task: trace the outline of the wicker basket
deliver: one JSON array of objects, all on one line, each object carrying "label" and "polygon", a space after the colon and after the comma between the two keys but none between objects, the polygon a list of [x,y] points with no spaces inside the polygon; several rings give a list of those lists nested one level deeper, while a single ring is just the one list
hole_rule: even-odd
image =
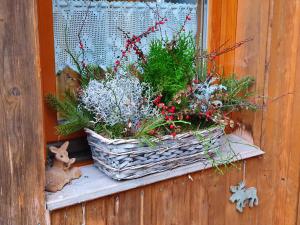
[{"label": "wicker basket", "polygon": [[98,168],[109,176],[117,180],[131,179],[140,177],[151,174],[168,170],[181,166],[190,164],[201,161],[206,160],[208,156],[212,157],[214,153],[220,146],[220,138],[223,134],[223,130],[219,127],[213,127],[208,129],[199,131],[196,134],[191,132],[188,133],[178,134],[175,139],[171,136],[167,135],[161,138],[153,148],[142,144],[138,139],[108,139],[88,129],[85,130],[88,135],[88,141],[91,148],[93,158],[95,164]]}]

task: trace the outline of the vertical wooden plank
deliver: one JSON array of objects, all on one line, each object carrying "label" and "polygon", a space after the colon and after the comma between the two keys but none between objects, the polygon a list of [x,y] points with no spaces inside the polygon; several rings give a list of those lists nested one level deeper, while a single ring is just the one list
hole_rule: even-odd
[{"label": "vertical wooden plank", "polygon": [[226,216],[225,211],[225,207],[228,202],[228,189],[226,186],[226,176],[222,176],[217,174],[217,173],[210,169],[210,173],[206,174],[206,175],[203,179],[207,184],[207,191],[209,208],[208,215],[209,221],[208,225],[214,225],[225,224],[225,220]]},{"label": "vertical wooden plank", "polygon": [[171,224],[172,218],[175,215],[171,212],[173,212],[173,208],[172,199],[173,199],[172,192],[172,188],[173,184],[172,180],[168,180],[152,185],[152,195],[151,210],[152,214],[151,217],[152,225],[164,225]]},{"label": "vertical wooden plank", "polygon": [[[224,44],[224,47],[229,46],[235,44],[236,40],[237,17],[238,0],[227,0],[222,2],[221,27],[218,29],[221,29],[220,46]],[[235,50],[234,50],[222,55],[221,55],[219,60],[220,72],[224,71],[224,75],[228,75],[233,73],[234,69],[234,62]]]},{"label": "vertical wooden plank", "polygon": [[[39,31],[40,39],[39,37],[40,53],[40,57],[42,80],[42,87],[43,97],[47,94],[51,93],[56,94],[56,78],[55,71],[54,40],[53,21],[52,4],[52,0],[37,0],[38,4],[39,26]],[[55,133],[55,127],[57,123],[56,115],[55,111],[50,109],[44,101],[44,113],[45,121],[44,119],[45,133],[45,141],[55,141],[59,139]]]},{"label": "vertical wooden plank", "polygon": [[[298,177],[298,188],[297,185],[292,186],[297,188],[295,189],[298,189],[298,195],[297,214],[297,225],[300,225],[300,174]],[[293,139],[294,141],[290,144],[293,145],[293,148],[297,148],[299,146],[299,143],[297,143],[293,143],[297,141],[299,142],[299,133],[299,129],[295,132],[291,132],[296,135],[295,136]],[[299,115],[300,114],[299,109],[300,105],[295,103],[294,110],[295,115]],[[297,71],[299,71],[300,69],[300,61],[299,63],[300,57],[300,48],[298,45],[298,58],[297,56],[298,64],[297,62],[298,67]],[[298,74],[297,78],[295,90],[300,90],[299,84],[300,86],[300,82],[299,80],[300,76]],[[300,160],[299,151],[300,150],[295,150],[294,153],[298,154],[298,157],[294,155],[293,156],[292,158],[295,160]],[[296,95],[296,100],[297,98],[299,102],[300,97],[299,92],[298,92],[294,94]],[[290,198],[294,199],[296,198],[292,195],[294,194],[293,193],[289,194],[288,199]],[[292,167],[293,170],[293,168],[297,169],[297,165],[295,168],[294,165],[294,161]],[[297,124],[297,125],[294,127],[300,127],[298,126],[297,126],[300,121],[299,118]],[[295,172],[291,170],[290,174]],[[298,167],[299,165],[300,163],[298,163]]]},{"label": "vertical wooden plank", "polygon": [[190,198],[191,192],[191,180],[189,180],[188,176],[183,176],[173,180],[172,191],[172,209],[171,224],[183,224],[187,223],[190,224],[190,220],[191,208]]},{"label": "vertical wooden plank", "polygon": [[78,204],[80,205],[77,205],[65,208],[60,210],[54,211],[51,214],[51,225],[80,225],[84,224],[84,205]]},{"label": "vertical wooden plank", "polygon": [[[209,8],[208,9],[208,51],[213,51],[217,50],[220,46],[221,32],[221,27],[222,7],[222,1],[224,0],[210,0],[208,3]],[[217,59],[216,58],[217,62],[219,61],[218,57]]]},{"label": "vertical wooden plank", "polygon": [[207,183],[206,181],[210,178],[206,179],[205,180],[205,176],[209,173],[205,171],[201,173],[194,173],[190,175],[192,180],[191,181],[191,186],[189,189],[191,193],[190,194],[190,225],[207,225],[209,220],[209,215],[208,211],[209,211],[210,204],[208,200],[209,199],[207,187]]},{"label": "vertical wooden plank", "polygon": [[290,139],[290,145],[285,148],[290,149],[287,173],[286,182],[286,197],[285,206],[286,204],[284,215],[286,216],[285,223],[286,225],[295,223],[298,216],[298,224],[299,222],[299,213],[297,216],[297,209],[299,203],[300,191],[300,153],[299,149],[300,143],[300,121],[299,117],[300,113],[300,91],[300,77],[299,73],[300,69],[300,1],[296,1],[294,5],[290,6],[294,9],[290,9],[293,17],[291,28],[293,31],[293,35],[291,44],[290,63],[290,73],[294,74],[294,82],[290,81],[290,86],[293,85],[292,90],[293,88],[293,97],[291,109],[290,113],[291,115],[291,120],[290,124],[291,126],[289,132],[291,133],[286,137]]},{"label": "vertical wooden plank", "polygon": [[[300,225],[300,195],[298,192],[298,208],[297,221],[297,225]],[[300,178],[299,180],[299,187],[300,185]]]},{"label": "vertical wooden plank", "polygon": [[1,161],[0,166],[0,224],[7,225],[34,224],[44,224],[44,173],[43,148],[44,144],[42,111],[42,101],[41,97],[38,36],[36,0],[0,0],[0,78],[1,82],[0,95],[0,157]]},{"label": "vertical wooden plank", "polygon": [[287,190],[293,190],[293,199],[299,190],[294,191],[287,181],[297,179],[299,179],[299,163],[296,167],[297,172],[293,174],[289,173],[291,160],[290,156],[296,153],[294,148],[290,148],[293,136],[292,131],[299,129],[293,120],[293,104],[296,104],[295,89],[296,76],[299,76],[296,70],[296,59],[299,31],[299,0],[291,1],[273,0],[273,14],[271,36],[270,41],[270,67],[267,75],[268,83],[267,94],[268,98],[266,111],[264,113],[263,118],[262,147],[267,153],[264,160],[263,170],[266,171],[266,177],[259,176],[259,186],[265,191],[261,198],[261,203],[265,205],[258,213],[258,221],[267,221],[271,224],[296,224],[296,218],[295,205],[293,202],[293,212],[286,213]]},{"label": "vertical wooden plank", "polygon": [[141,189],[135,189],[125,192],[119,194],[119,225],[124,224],[139,225],[140,223],[140,217],[141,209],[140,211],[141,203]]},{"label": "vertical wooden plank", "polygon": [[[248,75],[253,76],[256,81],[254,88],[257,96],[264,96],[265,78],[265,62],[267,54],[267,49],[269,22],[269,1],[261,1],[257,0],[251,1],[242,1],[240,0],[238,4],[237,17],[236,40],[239,41],[250,38],[254,39],[245,45],[235,50],[235,62],[234,69],[239,78]],[[261,140],[261,127],[263,110],[260,110],[254,113],[245,111],[241,113],[235,114],[235,119],[247,125],[251,130],[255,143],[259,144]],[[240,221],[236,224],[241,224],[245,225],[249,224],[260,224],[257,220],[257,213],[260,209],[260,206],[250,210],[245,209],[246,212],[242,215],[236,213],[231,204],[228,204],[226,208],[226,224],[230,224],[234,221]],[[245,161],[245,175],[247,186],[257,186],[257,175],[262,168],[264,161],[261,159],[255,159]],[[243,164],[242,169],[239,173],[229,172],[227,180],[227,187],[237,183],[243,178]],[[263,105],[263,98],[255,99],[258,105]],[[264,189],[258,188],[258,195],[264,195]]]},{"label": "vertical wooden plank", "polygon": [[[237,20],[238,21],[236,33],[236,39],[237,41],[253,38],[253,40],[235,50],[235,72],[239,77],[249,75],[255,78],[255,92],[257,96],[264,96],[265,78],[265,69],[267,65],[266,63],[268,39],[270,4],[269,0],[263,1],[255,0],[253,1],[239,1]],[[237,117],[238,120],[248,125],[252,125],[252,132],[255,144],[260,144],[262,114],[264,110],[260,110],[255,113],[251,112],[244,112]],[[256,99],[257,104],[262,105],[264,102],[262,97]]]},{"label": "vertical wooden plank", "polygon": [[152,186],[150,185],[147,186],[142,188],[141,190],[140,209],[140,225],[151,225],[153,224],[152,219],[152,213],[153,215],[152,208]]},{"label": "vertical wooden plank", "polygon": [[119,224],[119,195],[112,195],[114,196],[110,196],[105,199],[106,211],[106,220],[107,225],[115,225]]},{"label": "vertical wooden plank", "polygon": [[106,198],[102,198],[97,200],[91,201],[86,203],[86,224],[89,225],[105,225],[106,223],[106,205],[105,207]]},{"label": "vertical wooden plank", "polygon": [[[238,0],[211,0],[209,2],[208,25],[208,50],[209,52],[217,50],[222,46],[228,47],[236,42],[236,38],[235,31],[236,33],[237,16]],[[227,75],[233,72],[234,68],[234,51],[232,51],[220,56],[216,60],[218,66],[219,64],[219,72]]]}]

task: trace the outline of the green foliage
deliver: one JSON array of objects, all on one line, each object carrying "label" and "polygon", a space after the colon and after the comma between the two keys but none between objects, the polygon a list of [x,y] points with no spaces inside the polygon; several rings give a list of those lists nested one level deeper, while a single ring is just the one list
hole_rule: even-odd
[{"label": "green foliage", "polygon": [[173,40],[170,42],[165,43],[161,40],[156,40],[151,43],[149,52],[146,63],[140,63],[143,70],[142,79],[146,82],[150,83],[154,90],[163,93],[165,103],[167,103],[180,91],[185,89],[187,85],[193,78],[195,74],[195,43],[194,39],[191,34],[188,35],[180,34],[177,40]]},{"label": "green foliage", "polygon": [[249,97],[253,96],[254,94],[255,93],[249,90],[254,83],[254,78],[248,76],[240,79],[237,79],[235,75],[233,75],[229,77],[225,77],[221,79],[221,84],[225,86],[227,90],[226,89],[226,94],[223,95],[223,103],[222,110],[227,111],[234,111],[242,109],[248,109],[255,110],[257,109],[257,105],[248,101]]},{"label": "green foliage", "polygon": [[89,81],[94,79],[96,80],[100,80],[105,78],[105,73],[107,72],[98,65],[90,64],[83,66],[83,64],[79,62],[80,55],[76,55],[73,53],[68,49],[67,48],[67,53],[69,54],[73,61],[76,66],[76,69],[77,71],[80,75],[80,82],[82,87],[86,87],[88,85]]},{"label": "green foliage", "polygon": [[[80,81],[82,87],[86,87],[91,79],[98,79],[96,80],[103,79],[105,76],[105,70],[103,69],[98,65],[90,64],[86,64],[82,62],[85,57],[86,52],[84,48],[81,49],[80,53],[76,54],[77,53],[72,52],[68,44],[67,35],[67,26],[65,29],[65,43],[66,47],[65,51],[68,53],[76,67],[77,72],[79,73],[81,77]],[[79,39],[81,42],[80,38]]]},{"label": "green foliage", "polygon": [[101,123],[99,123],[94,127],[94,131],[99,134],[102,134],[107,137],[110,138],[114,139],[115,138],[121,138],[125,136],[125,128],[126,128],[124,124],[116,124],[113,126],[109,126],[105,124]]},{"label": "green foliage", "polygon": [[[225,139],[225,143],[222,144],[224,145],[228,145],[229,149],[229,150],[225,155],[221,148],[214,148],[211,143],[211,139],[210,138],[208,139],[205,137],[199,132],[201,130],[198,130],[194,132],[194,136],[200,141],[203,146],[206,159],[215,170],[215,171],[221,175],[224,175],[226,171],[227,171],[233,167],[237,167],[237,166],[234,161],[238,160],[239,158],[237,154],[234,151],[231,146],[231,144],[228,139]],[[209,129],[213,129],[217,127],[216,125],[212,125],[205,130]],[[219,129],[222,129],[225,133],[225,127],[219,125]]]},{"label": "green foliage", "polygon": [[78,107],[78,102],[75,96],[70,93],[71,92],[66,92],[63,100],[58,99],[57,97],[51,94],[47,95],[46,98],[47,103],[54,109],[61,114],[61,115],[66,121],[65,123],[61,124],[56,127],[57,131],[58,134],[63,135],[65,136],[80,130],[83,128],[92,126],[90,124],[91,115],[85,110]]},{"label": "green foliage", "polygon": [[157,135],[159,133],[159,129],[167,130],[168,129],[167,127],[172,124],[180,124],[191,125],[191,123],[189,122],[184,121],[180,120],[176,121],[167,121],[162,117],[155,117],[145,121],[136,133],[135,136],[135,138],[137,138],[141,140],[141,142],[146,144],[149,146],[154,146],[156,141],[158,141],[150,134],[152,130],[153,131],[157,131]]}]

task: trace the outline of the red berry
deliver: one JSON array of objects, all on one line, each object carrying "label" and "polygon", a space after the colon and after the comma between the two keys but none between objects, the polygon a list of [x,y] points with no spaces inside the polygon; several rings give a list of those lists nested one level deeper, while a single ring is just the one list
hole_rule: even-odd
[{"label": "red berry", "polygon": [[174,116],[172,114],[170,117],[169,115],[169,120],[172,120],[170,121],[174,120]]},{"label": "red berry", "polygon": [[185,120],[188,120],[190,119],[190,116],[188,115],[187,114],[185,118],[187,119]]},{"label": "red berry", "polygon": [[212,115],[212,111],[207,111],[205,115],[206,115],[207,118],[210,118]]},{"label": "red berry", "polygon": [[82,42],[80,40],[79,46],[80,44],[80,49],[83,49],[84,47]]},{"label": "red berry", "polygon": [[170,126],[170,129],[174,129],[175,127],[172,123]]},{"label": "red berry", "polygon": [[158,106],[160,108],[165,108],[165,104],[163,103],[159,103]]},{"label": "red berry", "polygon": [[176,136],[176,132],[172,132],[171,134],[173,137],[174,139]]},{"label": "red berry", "polygon": [[170,107],[168,111],[171,113],[175,113],[176,108],[174,107],[176,106],[171,106],[171,109]]}]

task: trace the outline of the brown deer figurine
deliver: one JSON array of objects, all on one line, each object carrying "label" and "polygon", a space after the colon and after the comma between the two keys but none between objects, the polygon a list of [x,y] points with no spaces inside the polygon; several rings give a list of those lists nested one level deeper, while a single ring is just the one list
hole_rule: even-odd
[{"label": "brown deer figurine", "polygon": [[81,172],[79,168],[75,167],[71,168],[71,165],[75,162],[75,158],[70,158],[69,159],[67,150],[69,143],[70,142],[66,142],[59,148],[52,146],[49,148],[51,152],[55,154],[55,158],[52,167],[47,168],[46,173],[46,185],[45,190],[51,192],[55,192],[60,190],[67,184],[72,180],[75,179],[79,178],[81,176]]}]

